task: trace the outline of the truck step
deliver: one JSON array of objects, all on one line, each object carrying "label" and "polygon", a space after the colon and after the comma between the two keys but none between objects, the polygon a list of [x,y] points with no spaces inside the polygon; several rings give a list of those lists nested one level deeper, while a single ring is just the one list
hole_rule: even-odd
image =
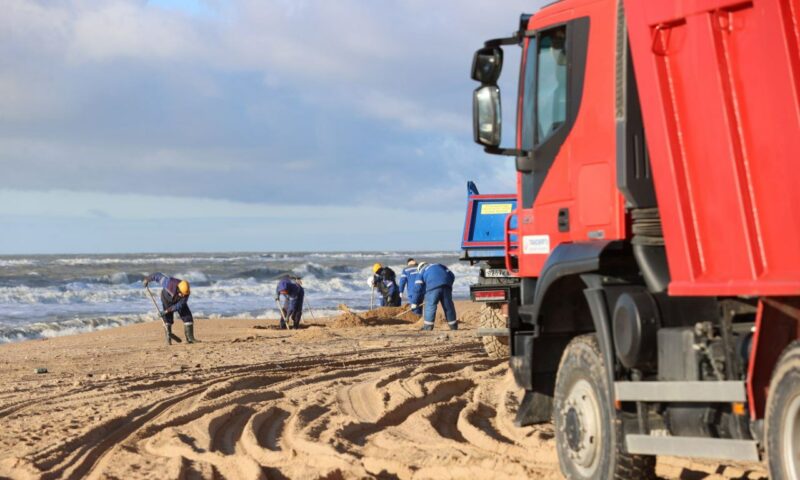
[{"label": "truck step", "polygon": [[702,458],[709,458],[758,462],[759,460],[758,445],[756,441],[690,437],[655,436],[638,434],[630,434],[625,436],[627,451],[632,454],[661,455]]},{"label": "truck step", "polygon": [[510,330],[506,328],[480,328],[476,330],[476,337],[495,336],[510,336]]},{"label": "truck step", "polygon": [[666,402],[746,402],[746,392],[744,382],[740,381],[642,381],[640,382],[615,382],[615,399],[621,401]]}]

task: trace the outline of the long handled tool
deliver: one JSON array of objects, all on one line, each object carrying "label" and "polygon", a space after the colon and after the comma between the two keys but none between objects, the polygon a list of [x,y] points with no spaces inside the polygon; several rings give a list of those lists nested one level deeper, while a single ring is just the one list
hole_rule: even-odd
[{"label": "long handled tool", "polygon": [[276,305],[280,314],[282,320],[287,328],[288,330],[290,327],[289,322],[285,315],[284,310],[281,305],[278,299],[275,299]]},{"label": "long handled tool", "polygon": [[307,306],[307,309],[311,315],[312,319],[315,321],[316,321],[315,314],[314,316],[313,309],[308,301],[304,299],[305,302]]},{"label": "long handled tool", "polygon": [[372,288],[371,293],[370,310],[373,310],[374,306],[374,298],[375,288],[373,284]]},{"label": "long handled tool", "polygon": [[176,335],[172,333],[168,330],[166,322],[164,322],[163,318],[163,314],[159,308],[155,299],[151,291],[148,286],[145,286],[145,290],[146,289],[153,303],[157,313],[159,317],[162,321],[162,325],[164,326],[166,332],[169,334],[170,338],[178,343],[182,343],[181,338]]},{"label": "long handled tool", "polygon": [[397,318],[411,311],[413,307],[409,306],[408,308],[393,316],[393,318]]}]

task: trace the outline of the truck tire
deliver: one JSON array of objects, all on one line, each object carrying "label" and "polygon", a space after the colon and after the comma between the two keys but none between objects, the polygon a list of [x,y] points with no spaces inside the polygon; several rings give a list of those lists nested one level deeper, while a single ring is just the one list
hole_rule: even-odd
[{"label": "truck tire", "polygon": [[766,429],[765,434],[768,465],[771,480],[792,480],[800,478],[800,342],[795,341],[784,350],[774,370],[769,387],[766,411]]},{"label": "truck tire", "polygon": [[623,440],[621,429],[621,422],[610,400],[608,382],[602,354],[594,333],[576,337],[569,343],[562,356],[556,379],[553,414],[556,439],[556,446],[561,472],[568,480],[637,479],[655,479],[655,456],[629,455],[622,450]]},{"label": "truck tire", "polygon": [[[485,351],[490,358],[509,358],[510,354],[509,341],[509,337],[505,336],[498,337],[494,336],[483,336],[482,341]],[[481,308],[479,321],[481,328],[507,328],[507,317],[501,313],[500,307],[494,307],[490,305],[485,305]]]}]

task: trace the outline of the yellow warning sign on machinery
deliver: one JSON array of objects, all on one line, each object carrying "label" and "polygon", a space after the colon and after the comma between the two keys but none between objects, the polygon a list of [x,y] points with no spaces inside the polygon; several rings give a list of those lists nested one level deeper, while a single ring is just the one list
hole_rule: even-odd
[{"label": "yellow warning sign on machinery", "polygon": [[512,209],[512,203],[488,203],[481,205],[480,213],[481,215],[500,214],[506,214],[511,213]]}]

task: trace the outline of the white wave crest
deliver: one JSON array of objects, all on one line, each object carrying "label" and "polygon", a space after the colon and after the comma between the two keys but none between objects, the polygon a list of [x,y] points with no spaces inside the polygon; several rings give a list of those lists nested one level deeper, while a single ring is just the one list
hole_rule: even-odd
[{"label": "white wave crest", "polygon": [[5,304],[84,304],[88,303],[101,304],[115,303],[122,301],[137,301],[143,298],[143,291],[139,289],[134,289],[126,285],[113,285],[91,284],[75,282],[62,287],[35,288],[26,286],[0,287],[0,308]]},{"label": "white wave crest", "polygon": [[192,284],[201,285],[206,285],[211,283],[209,277],[204,273],[200,271],[196,270],[192,270],[187,272],[174,275],[174,277],[182,279],[187,281]]},{"label": "white wave crest", "polygon": [[63,320],[39,322],[25,325],[0,327],[0,344],[40,338],[51,338],[110,328],[153,320],[151,315],[123,315],[88,318],[78,318]]},{"label": "white wave crest", "polygon": [[39,263],[32,259],[0,259],[0,267],[8,267],[27,266],[31,266],[36,265]]}]

